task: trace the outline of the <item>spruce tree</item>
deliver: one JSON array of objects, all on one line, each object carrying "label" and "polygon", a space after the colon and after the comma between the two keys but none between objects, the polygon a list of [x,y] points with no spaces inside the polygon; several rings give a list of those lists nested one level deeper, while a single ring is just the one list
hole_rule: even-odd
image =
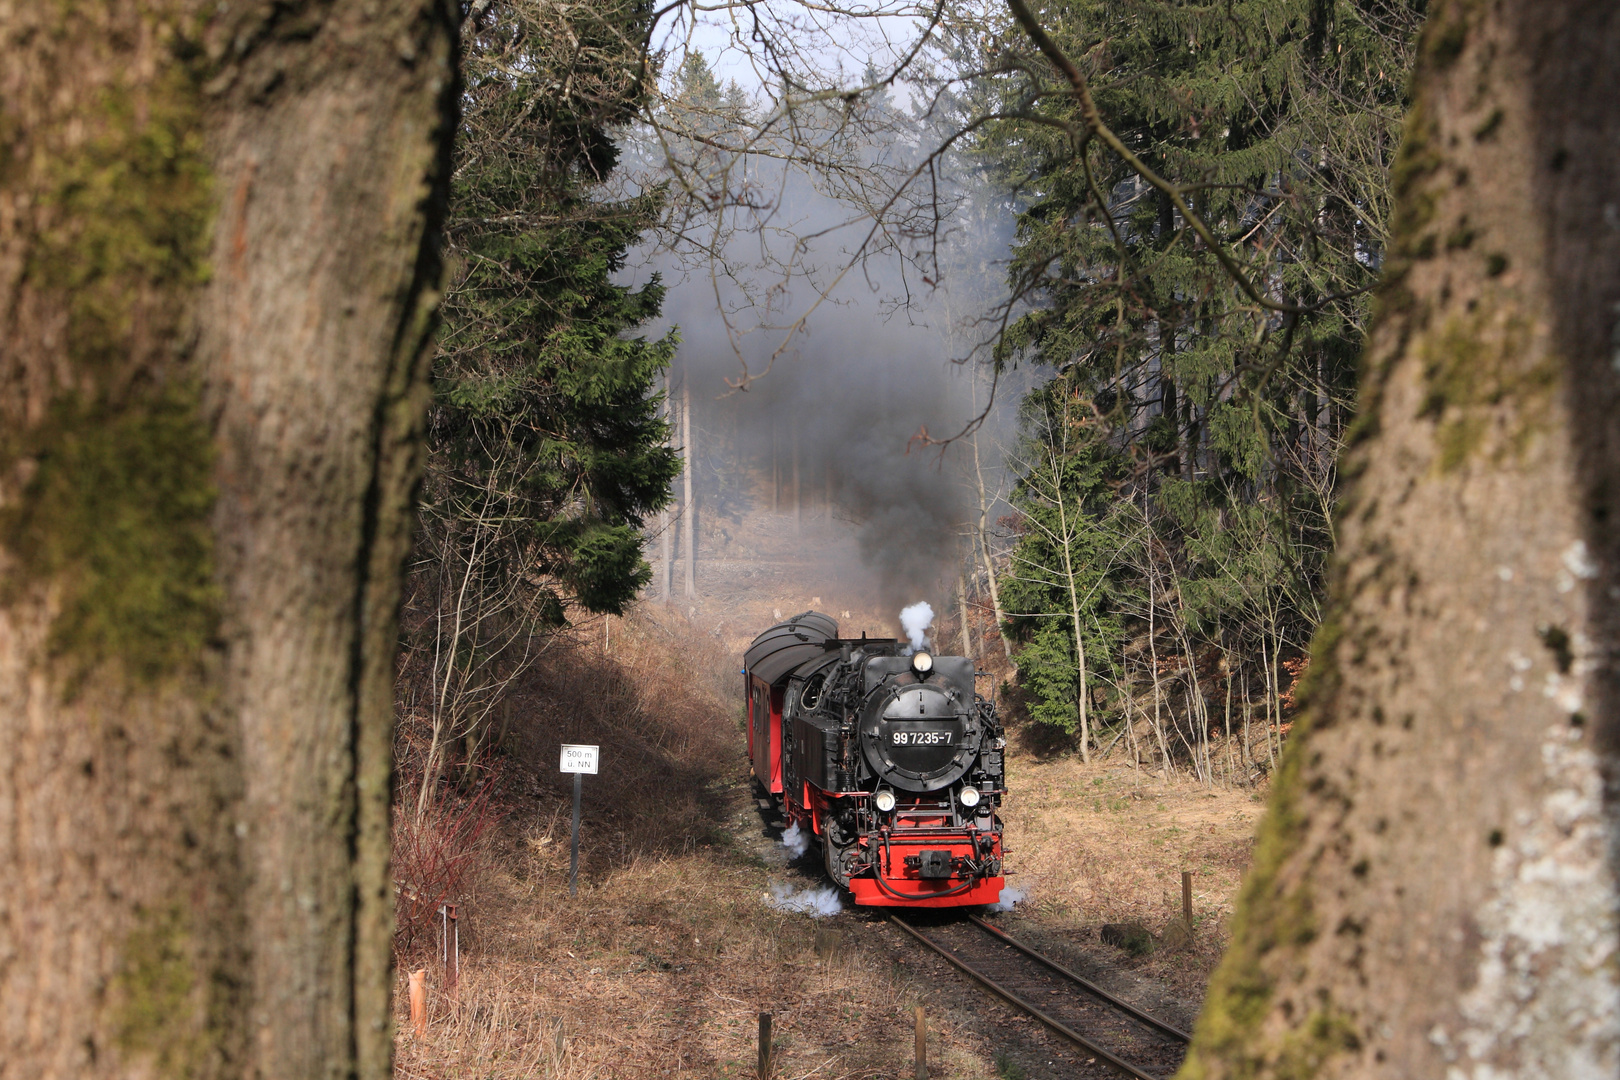
[{"label": "spruce tree", "polygon": [[[1163,192],[1097,139],[1081,145],[1082,116],[1074,97],[1044,81],[1040,64],[1008,65],[1027,74],[1004,80],[1004,112],[1034,114],[1043,124],[1010,118],[995,127],[980,149],[1024,200],[1011,271],[1012,288],[1030,305],[1002,342],[1001,359],[1038,358],[1089,399],[1101,441],[1115,456],[1119,503],[1139,504],[1155,539],[1153,559],[1175,586],[1154,598],[1174,619],[1153,623],[1155,634],[1176,626],[1176,647],[1260,661],[1255,684],[1273,695],[1279,653],[1298,653],[1314,626],[1333,537],[1334,464],[1355,394],[1355,361],[1386,242],[1387,165],[1398,138],[1406,71],[1423,4],[1343,0],[1239,0],[1219,6],[1158,0],[1070,0],[1036,7],[1043,25],[1084,71],[1103,119],[1145,167],[1178,187],[1255,294],[1251,295]],[[1189,712],[1202,677],[1193,669],[1188,680]]]},{"label": "spruce tree", "polygon": [[[466,109],[448,227],[451,276],[435,365],[429,436],[428,531],[447,544],[480,542],[472,522],[502,521],[481,575],[486,589],[523,583],[534,587],[523,607],[529,616],[560,624],[568,605],[617,615],[651,576],[641,555],[643,519],[665,504],[678,466],[654,387],[675,351],[674,333],[652,341],[633,332],[659,313],[664,291],[656,276],[638,289],[617,282],[629,248],[656,219],[658,194],[615,200],[601,195],[619,157],[614,134],[630,120],[645,91],[635,49],[648,14],[644,5],[626,2],[562,12],[535,3],[498,4],[466,42]],[[567,18],[566,37],[551,22]]]}]

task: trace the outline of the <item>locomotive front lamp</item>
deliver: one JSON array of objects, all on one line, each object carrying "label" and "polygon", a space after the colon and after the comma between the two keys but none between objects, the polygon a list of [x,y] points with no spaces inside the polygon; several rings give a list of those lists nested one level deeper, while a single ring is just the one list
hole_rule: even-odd
[{"label": "locomotive front lamp", "polygon": [[914,670],[920,674],[925,674],[930,671],[933,665],[931,654],[925,651],[919,650],[912,655],[912,666]]},{"label": "locomotive front lamp", "polygon": [[962,788],[959,793],[959,797],[960,801],[964,807],[971,808],[977,805],[980,800],[980,793],[977,788],[970,785]]},{"label": "locomotive front lamp", "polygon": [[892,790],[884,789],[878,791],[874,797],[874,804],[878,810],[885,813],[893,810],[896,804],[896,798]]}]

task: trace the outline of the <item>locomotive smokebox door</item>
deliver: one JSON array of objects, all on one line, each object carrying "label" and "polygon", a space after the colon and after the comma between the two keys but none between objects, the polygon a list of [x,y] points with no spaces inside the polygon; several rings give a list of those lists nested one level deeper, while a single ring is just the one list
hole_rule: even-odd
[{"label": "locomotive smokebox door", "polygon": [[964,704],[959,689],[941,681],[937,684],[884,682],[869,695],[862,707],[861,740],[867,761],[873,772],[895,787],[911,792],[939,791],[962,777],[974,763],[979,749],[979,726]]},{"label": "locomotive smokebox door", "polygon": [[942,879],[949,878],[952,873],[952,856],[950,850],[924,850],[920,855],[920,876],[925,879]]}]

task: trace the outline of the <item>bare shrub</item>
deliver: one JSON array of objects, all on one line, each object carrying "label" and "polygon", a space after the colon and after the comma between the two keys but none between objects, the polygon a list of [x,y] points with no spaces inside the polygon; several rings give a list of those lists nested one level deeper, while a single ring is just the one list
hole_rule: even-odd
[{"label": "bare shrub", "polygon": [[441,904],[466,902],[474,891],[485,836],[498,826],[503,811],[491,800],[497,777],[492,774],[468,797],[456,798],[440,784],[420,815],[402,801],[395,807],[393,826],[393,875],[397,892],[395,956],[408,956],[425,941],[431,941]]}]

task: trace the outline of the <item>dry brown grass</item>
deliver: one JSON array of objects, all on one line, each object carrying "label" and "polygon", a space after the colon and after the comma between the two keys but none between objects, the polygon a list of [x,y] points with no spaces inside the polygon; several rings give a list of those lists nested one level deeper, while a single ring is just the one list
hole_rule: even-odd
[{"label": "dry brown grass", "polygon": [[[909,1007],[918,997],[907,978],[853,949],[848,937],[861,931],[850,916],[822,922],[774,911],[759,901],[766,872],[723,855],[680,856],[636,861],[583,888],[577,904],[566,898],[566,865],[541,857],[530,863],[527,883],[501,872],[493,889],[506,903],[483,908],[478,948],[470,952],[459,1005],[440,1000],[428,1036],[418,1044],[404,1029],[406,1006],[399,995],[401,1077],[743,1077],[753,1073],[757,1012],[773,1012],[778,1077],[884,1078],[901,1076],[909,1051]],[[894,1038],[855,1037],[845,1022],[894,1032]],[[957,1066],[947,1076],[974,1077],[986,1074]]]},{"label": "dry brown grass", "polygon": [[[463,972],[458,1001],[447,1000],[430,948],[401,958],[396,1013],[399,1076],[416,1080],[631,1077],[752,1077],[758,1011],[775,1014],[776,1077],[797,1080],[875,1080],[911,1075],[911,1006],[928,1003],[932,1076],[974,1080],[994,1078],[1008,1028],[951,974],[932,974],[911,946],[861,912],[820,919],[779,911],[761,900],[773,880],[801,886],[818,881],[816,871],[787,866],[779,845],[764,834],[747,792],[736,660],[717,638],[682,618],[654,609],[612,623],[607,655],[600,623],[549,655],[520,688],[514,742],[498,791],[507,815],[486,849],[476,890],[463,909]],[[1009,761],[1014,795],[1007,811],[1017,884],[1031,889],[1031,905],[1013,921],[1040,935],[1085,941],[1104,920],[1135,919],[1158,931],[1179,904],[1179,871],[1199,871],[1196,893],[1204,920],[1192,950],[1120,963],[1195,989],[1213,958],[1258,807],[1247,794],[1209,796],[1191,787],[1162,789],[1149,778],[1021,752]],[[557,743],[601,744],[604,773],[586,779],[580,896],[567,897],[570,783],[557,772]],[[431,1022],[423,1040],[410,1034],[404,972],[411,966],[429,967]]]},{"label": "dry brown grass", "polygon": [[[922,992],[887,960],[858,947],[867,917],[850,912],[825,920],[776,910],[761,899],[774,880],[802,887],[814,879],[788,867],[748,800],[740,712],[729,677],[736,662],[711,638],[677,616],[648,612],[612,625],[610,656],[603,655],[600,624],[571,647],[549,656],[520,691],[523,723],[504,776],[505,827],[487,849],[475,896],[462,910],[463,975],[457,1001],[448,1000],[430,947],[400,958],[396,1004],[398,1076],[412,1078],[752,1077],[758,1011],[774,1013],[777,1077],[847,1080],[899,1077],[910,1065],[910,1009]],[[603,774],[585,779],[580,896],[567,897],[571,784],[557,773],[556,746],[565,741],[602,745]],[[974,1038],[936,1020],[936,1075],[988,1079],[987,1053],[964,1049]],[[432,1003],[428,1035],[418,1042],[409,1031],[404,972],[427,965]]]},{"label": "dry brown grass", "polygon": [[1025,753],[1009,761],[1008,863],[1018,870],[1012,884],[1029,895],[1008,926],[1093,943],[1103,923],[1138,922],[1156,935],[1181,914],[1181,872],[1193,872],[1194,937],[1190,947],[1157,951],[1137,960],[1104,949],[1122,966],[1163,982],[1180,995],[1201,999],[1202,988],[1226,944],[1228,920],[1252,851],[1252,836],[1262,809],[1263,793],[1255,789],[1209,789],[1184,778],[1166,782],[1158,774],[1106,762],[1085,766],[1069,755],[1042,759]]}]

